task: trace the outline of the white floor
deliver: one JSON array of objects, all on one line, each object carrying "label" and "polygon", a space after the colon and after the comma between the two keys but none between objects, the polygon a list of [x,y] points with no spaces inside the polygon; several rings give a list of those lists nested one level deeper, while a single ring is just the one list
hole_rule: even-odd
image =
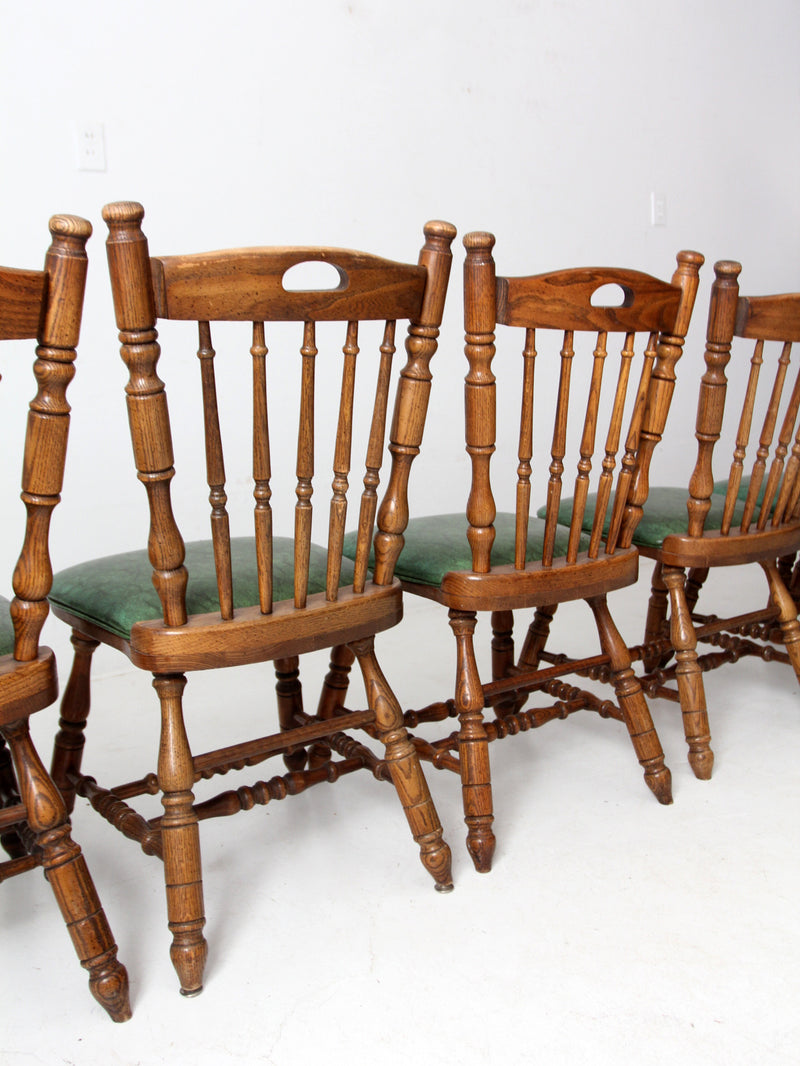
[{"label": "white floor", "polygon": [[[209,960],[205,992],[193,1001],[181,998],[169,959],[160,864],[114,832],[81,801],[72,820],[130,973],[134,1018],[115,1027],[91,998],[46,884],[38,871],[3,884],[0,1063],[17,1064],[196,1064],[417,1063],[423,1066],[489,1064],[797,1064],[800,1060],[800,927],[797,819],[800,808],[798,689],[790,667],[750,661],[706,677],[717,766],[712,782],[697,782],[686,763],[679,712],[672,703],[652,702],[653,713],[673,774],[674,806],[660,807],[645,786],[623,726],[586,713],[492,746],[498,848],[492,874],[475,874],[465,851],[458,780],[449,773],[427,772],[454,856],[455,892],[438,895],[420,864],[392,789],[360,774],[296,798],[202,826]],[[155,767],[157,703],[145,676],[129,671],[97,680],[86,765],[127,780]],[[443,609],[410,599],[402,627],[378,639],[382,663],[406,707],[451,694],[454,654]],[[195,676],[187,688],[188,724],[196,751],[271,730],[270,673],[261,669]],[[637,640],[648,574],[643,584],[611,599],[625,636]],[[560,619],[578,641],[588,635],[589,610],[576,603]],[[750,575],[732,570],[721,584],[721,597],[739,596]],[[36,735],[47,756],[56,712],[42,713]],[[306,674],[309,703],[324,661],[320,658]],[[283,771],[272,763],[263,776]]]}]

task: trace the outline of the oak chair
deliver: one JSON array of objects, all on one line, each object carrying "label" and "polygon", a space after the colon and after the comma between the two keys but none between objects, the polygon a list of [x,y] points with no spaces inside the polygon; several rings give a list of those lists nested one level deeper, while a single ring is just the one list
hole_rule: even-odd
[{"label": "oak chair", "polygon": [[[792,362],[792,345],[800,340],[800,293],[755,297],[739,296],[740,263],[724,260],[716,263],[710,302],[705,353],[705,370],[700,383],[696,424],[697,458],[687,489],[654,487],[634,539],[643,554],[655,560],[643,647],[633,650],[647,668],[643,681],[649,694],[680,701],[691,766],[699,779],[710,778],[714,762],[702,673],[753,656],[790,664],[800,681],[800,625],[797,617],[795,557],[800,544],[800,372]],[[758,564],[767,578],[767,605],[721,616],[697,609],[698,598],[711,568]],[[726,371],[732,359],[744,368],[741,404],[732,396]],[[729,460],[722,448],[728,440],[734,448]],[[698,641],[713,648],[698,657]]]},{"label": "oak chair", "polygon": [[90,991],[115,1022],[130,1018],[127,973],[116,957],[116,945],[80,848],[72,837],[65,803],[43,765],[29,735],[29,717],[54,703],[58,694],[56,663],[52,650],[38,643],[48,612],[47,596],[52,578],[48,544],[51,515],[61,496],[70,412],[65,393],[72,378],[80,328],[87,262],[85,246],[92,230],[89,222],[73,216],[57,215],[50,220],[51,245],[42,271],[0,268],[0,341],[39,340],[33,369],[38,391],[30,403],[22,469],[22,497],[27,515],[24,541],[13,577],[14,601],[0,598],[0,842],[9,858],[0,864],[0,882],[41,865],[52,888],[82,966],[88,970]]},{"label": "oak chair", "polygon": [[[138,477],[146,488],[150,521],[148,549],[86,563],[56,576],[52,592],[53,612],[72,626],[75,657],[54,752],[53,774],[70,802],[77,791],[146,853],[163,859],[173,960],[184,995],[200,992],[206,953],[198,822],[208,817],[232,814],[363,768],[394,784],[425,865],[439,889],[451,888],[450,854],[415,751],[403,726],[400,708],[376,661],[373,637],[402,618],[401,586],[392,573],[408,516],[407,485],[411,463],[419,449],[450,266],[453,226],[431,221],[417,264],[402,264],[358,252],[322,247],[256,248],[150,259],[142,227],[143,209],[136,203],[115,203],[104,208],[109,265],[123,360],[128,367],[127,404]],[[80,771],[84,727],[89,710],[90,659],[99,641],[121,650],[136,666],[151,672],[162,711],[157,773],[106,790]],[[169,419],[165,387],[155,371],[160,354],[155,325],[165,319],[195,323],[211,527],[210,540],[183,543],[170,498],[174,467],[172,435],[192,429]],[[187,672],[273,661],[277,676],[278,732],[203,754],[193,756],[184,724],[182,698]],[[369,708],[356,715],[330,714],[324,701],[316,716],[303,711],[298,656],[327,646],[359,660]],[[250,536],[231,536],[219,387],[237,383],[239,422],[245,404],[252,410]],[[367,544],[375,522],[397,320],[408,320],[407,360],[398,377],[389,447],[393,459],[379,516],[379,558],[371,580],[367,580]],[[312,543],[315,437],[319,417],[337,408],[339,413],[326,454],[332,478],[325,547]],[[342,556],[355,417],[363,412],[368,426],[359,526],[359,560],[354,565]],[[256,764],[273,755],[283,755],[290,772],[195,804],[192,789],[199,779]],[[283,280],[291,268],[308,263],[330,264],[336,275],[334,288],[290,290]],[[240,365],[230,351],[216,358],[210,324],[237,322],[244,340]],[[161,793],[164,816],[146,820],[126,802],[137,795]],[[338,360],[340,388],[315,395],[315,377]],[[294,478],[283,510],[273,489],[288,454]],[[360,323],[379,323],[375,351],[359,353]],[[335,353],[318,354],[317,342],[330,323],[340,323]],[[286,440],[287,405],[298,408],[295,454]],[[383,742],[382,758],[346,731],[364,730]],[[285,323],[294,324],[292,348],[272,336]],[[275,528],[286,514],[294,536],[272,535]],[[355,401],[357,377],[370,401]],[[294,382],[288,401],[280,387]]]},{"label": "oak chair", "polygon": [[[455,699],[405,715],[408,725],[458,715],[459,733],[431,743],[417,739],[418,750],[437,766],[460,772],[469,852],[478,871],[490,869],[495,843],[488,743],[586,707],[625,722],[648,785],[662,804],[672,802],[670,777],[641,687],[633,675],[628,652],[608,610],[607,593],[636,581],[639,556],[631,541],[647,493],[646,468],[662,429],[697,288],[701,255],[681,252],[671,283],[629,270],[572,269],[530,277],[496,277],[491,233],[467,234],[464,282],[467,371],[465,388],[466,444],[472,475],[465,515],[441,515],[410,520],[396,570],[405,590],[446,605],[457,646]],[[550,618],[558,603],[585,599],[594,615],[599,639],[597,654],[565,664],[540,665],[544,634],[532,629],[515,663],[512,634],[514,610],[537,607]],[[512,510],[498,511],[495,500],[504,483],[490,468],[497,441],[498,413],[520,411],[511,485]],[[562,675],[602,667],[610,671],[619,706],[563,682]],[[473,639],[479,612],[491,614],[493,632],[492,681],[481,682]],[[581,531],[596,445],[604,451],[598,466],[599,514],[588,536]],[[570,443],[576,456],[575,504],[564,525],[558,515]],[[520,339],[521,359],[504,346],[495,360],[495,330],[498,323]],[[530,514],[532,492],[544,487],[536,476],[546,477],[546,517],[541,520]],[[603,306],[603,293],[609,284],[623,298],[620,306]],[[576,435],[568,418],[580,401],[587,406]],[[531,693],[557,700],[523,711]],[[636,332],[644,333],[638,376],[634,372]],[[611,534],[602,536],[604,514],[610,515]],[[483,720],[486,707],[494,709],[494,721]],[[581,335],[589,335],[587,350],[581,350]],[[619,344],[612,348],[612,335],[622,335]],[[556,396],[547,388],[558,379]]]}]

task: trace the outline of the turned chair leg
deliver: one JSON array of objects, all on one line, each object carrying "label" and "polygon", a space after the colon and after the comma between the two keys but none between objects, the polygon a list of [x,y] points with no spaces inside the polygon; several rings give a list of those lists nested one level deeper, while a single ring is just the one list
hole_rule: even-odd
[{"label": "turned chair leg", "polygon": [[[276,677],[276,692],[279,723],[281,731],[289,731],[297,726],[296,715],[303,712],[302,687],[299,678],[299,656],[276,660],[274,666]],[[283,758],[284,763],[290,771],[300,771],[304,769],[307,759],[306,749],[301,746],[288,749]]]},{"label": "turned chair leg", "polygon": [[[346,644],[332,648],[328,673],[324,679],[317,710],[317,717],[324,720],[334,717],[341,711],[348,691],[351,668],[355,658],[353,651]],[[322,740],[313,743],[309,751],[309,769],[316,769],[330,761],[332,749]]]},{"label": "turned chair leg", "polygon": [[773,561],[760,563],[766,575],[772,600],[779,612],[778,619],[785,649],[788,655],[798,680],[800,682],[800,623],[797,616],[797,607],[792,596],[781,578],[777,564]]},{"label": "turned chair leg", "polygon": [[667,588],[663,579],[663,568],[661,562],[656,562],[651,579],[651,590],[645,622],[643,667],[648,672],[667,665],[671,657],[671,652],[661,653],[650,649],[651,644],[666,637],[668,632],[667,610],[668,600]]},{"label": "turned chair leg", "polygon": [[587,600],[595,618],[603,652],[609,656],[612,681],[639,763],[644,768],[644,780],[661,804],[672,803],[671,774],[665,764],[663,751],[650,714],[641,686],[632,669],[629,652],[609,612],[605,595]]},{"label": "turned chair leg", "polygon": [[[15,806],[20,803],[20,799],[10,753],[3,736],[0,733],[0,809]],[[10,858],[21,858],[27,853],[23,842],[15,829],[11,828],[0,833],[0,844]]]},{"label": "turned chair leg", "polygon": [[364,681],[369,707],[375,714],[378,737],[385,746],[385,757],[391,778],[405,812],[413,837],[420,849],[420,860],[433,878],[437,891],[449,891],[453,887],[450,850],[443,838],[443,831],[416,752],[403,723],[402,711],[379,666],[374,651],[374,638],[370,636],[352,643],[350,647],[358,660]]},{"label": "turned chair leg", "polygon": [[455,702],[460,724],[459,739],[459,757],[461,770],[462,796],[465,821],[468,829],[467,848],[476,870],[487,873],[491,868],[496,842],[492,826],[494,820],[488,742],[483,716],[483,693],[475,657],[473,637],[477,619],[475,613],[450,610],[448,618],[457,643],[457,668]]},{"label": "turned chair leg", "polygon": [[85,739],[84,732],[90,709],[90,679],[92,658],[99,643],[73,629],[71,640],[74,650],[73,663],[69,679],[62,698],[58,732],[55,738],[51,766],[52,778],[64,797],[67,812],[72,812],[77,791],[72,777],[80,772]]},{"label": "turned chair leg", "polygon": [[161,703],[161,733],[158,763],[158,778],[164,812],[161,822],[162,843],[169,927],[173,937],[170,955],[180,981],[181,994],[192,997],[202,991],[204,969],[207,956],[207,943],[202,932],[205,924],[198,820],[193,807],[193,764],[182,712],[182,693],[186,683],[185,675],[156,675],[153,684]]},{"label": "turned chair leg", "polygon": [[536,607],[533,619],[530,624],[521,651],[518,665],[521,670],[532,670],[538,668],[542,652],[544,651],[550,633],[550,629],[558,604]]},{"label": "turned chair leg", "polygon": [[685,583],[685,598],[690,614],[694,612],[701,592],[709,573],[709,568],[690,568]]},{"label": "turned chair leg", "polygon": [[[492,611],[491,616],[492,639],[491,646],[492,678],[498,680],[508,677],[515,670],[514,642],[513,638],[514,624],[513,611]],[[517,710],[517,698],[513,692],[496,697],[491,703],[492,709],[501,717]]]},{"label": "turned chair leg", "polygon": [[799,612],[800,610],[800,552],[795,557],[794,565],[789,579],[786,583],[788,590],[794,601]]},{"label": "turned chair leg", "polygon": [[696,777],[701,780],[711,779],[715,755],[710,747],[710,732],[703,679],[696,651],[697,641],[686,594],[688,584],[683,568],[664,566],[663,579],[669,593],[670,605],[670,637],[676,660],[676,677],[686,739],[689,749],[688,760]]},{"label": "turned chair leg", "polygon": [[51,886],[81,964],[89,973],[89,985],[93,996],[115,1022],[121,1022],[131,1018],[127,972],[117,958],[117,948],[80,848],[72,839],[64,802],[40,760],[30,738],[27,719],[3,726],[2,732],[10,747],[21,797],[26,810],[28,824],[42,853],[42,864],[46,878]]}]

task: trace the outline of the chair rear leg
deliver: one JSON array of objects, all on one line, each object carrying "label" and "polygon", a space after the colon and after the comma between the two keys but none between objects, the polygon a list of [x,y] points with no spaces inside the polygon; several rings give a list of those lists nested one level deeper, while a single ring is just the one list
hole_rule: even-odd
[{"label": "chair rear leg", "polygon": [[[0,809],[15,806],[20,803],[20,799],[10,753],[2,734],[0,734]],[[22,858],[26,853],[25,846],[16,830],[12,828],[0,833],[0,844],[10,858]]]},{"label": "chair rear leg", "polygon": [[770,595],[779,613],[778,619],[785,649],[791,661],[796,677],[800,682],[800,624],[798,620],[797,607],[792,596],[786,586],[780,575],[778,567],[774,561],[760,563],[769,583]]},{"label": "chair rear leg", "polygon": [[688,760],[696,777],[702,780],[711,779],[715,755],[710,747],[710,732],[703,679],[696,652],[697,642],[686,593],[689,583],[682,568],[664,566],[663,579],[669,593],[670,603],[670,640],[676,656],[676,677],[686,739],[689,749]]},{"label": "chair rear leg", "polygon": [[694,612],[701,592],[709,573],[709,568],[690,568],[685,585],[685,595],[686,603],[690,613]]},{"label": "chair rear leg", "polygon": [[528,629],[519,658],[519,669],[530,670],[535,669],[539,666],[540,658],[550,634],[550,629],[558,604],[553,605],[541,606],[535,610],[533,619]]},{"label": "chair rear leg", "polygon": [[198,820],[193,808],[193,764],[182,712],[182,695],[186,682],[185,675],[155,675],[153,683],[161,704],[161,733],[158,764],[158,778],[164,811],[161,821],[162,842],[169,928],[173,937],[170,955],[180,981],[181,995],[192,996],[202,991],[204,970],[208,948],[202,931],[205,924]]},{"label": "chair rear leg", "polygon": [[392,780],[401,802],[414,838],[420,849],[420,859],[434,880],[438,891],[449,891],[453,887],[450,850],[443,838],[442,827],[415,749],[403,723],[402,711],[377,662],[374,650],[374,637],[366,637],[350,645],[358,660],[363,676],[369,707],[375,714],[378,735],[385,748],[385,757]]},{"label": "chair rear leg", "polygon": [[[323,683],[317,710],[317,717],[323,720],[329,719],[336,716],[342,708],[348,691],[350,671],[355,657],[353,652],[346,644],[332,648],[329,669]],[[329,762],[331,757],[331,748],[323,741],[316,741],[309,750],[309,769],[315,769]]]},{"label": "chair rear leg", "polygon": [[605,595],[587,600],[595,618],[603,652],[609,656],[612,682],[639,761],[644,770],[644,780],[661,804],[672,803],[671,774],[665,764],[663,751],[640,684],[632,669],[629,652],[610,614]]},{"label": "chair rear leg", "polygon": [[[514,622],[513,611],[492,611],[491,615],[492,639],[491,646],[492,680],[499,680],[508,677],[515,667],[514,644],[513,636]],[[492,708],[500,717],[517,710],[517,696],[512,692],[500,696],[491,701]]]},{"label": "chair rear leg", "polygon": [[[299,657],[294,656],[277,660],[274,664],[276,676],[276,691],[279,723],[281,731],[289,731],[296,727],[297,723],[295,719],[296,714],[303,711],[302,688],[299,678]],[[299,771],[304,769],[307,759],[307,752],[303,746],[291,748],[283,755],[284,764],[291,771]]]},{"label": "chair rear leg", "polygon": [[794,558],[794,565],[789,579],[786,583],[788,589],[799,611],[800,611],[800,552]]},{"label": "chair rear leg", "polygon": [[654,642],[659,641],[667,635],[668,628],[667,613],[668,598],[667,589],[662,576],[663,568],[661,562],[656,562],[651,579],[651,592],[648,604],[645,625],[643,667],[648,672],[667,665],[671,657],[671,652],[662,654],[657,651],[651,650],[650,645]]},{"label": "chair rear leg", "polygon": [[477,619],[475,613],[449,610],[450,625],[457,643],[457,666],[455,700],[460,722],[459,748],[464,816],[468,828],[467,849],[478,872],[489,872],[497,842],[492,827],[494,818],[488,743],[483,716],[483,693],[475,657],[473,637]]},{"label": "chair rear leg", "polygon": [[74,650],[73,663],[69,679],[62,698],[58,732],[55,738],[51,766],[52,777],[64,798],[67,812],[73,812],[76,790],[72,777],[80,772],[85,739],[84,732],[90,709],[90,678],[92,657],[98,645],[96,641],[73,629],[71,640]]},{"label": "chair rear leg", "polygon": [[117,948],[80,848],[72,839],[64,802],[40,760],[30,738],[27,719],[2,726],[2,731],[10,746],[21,797],[26,809],[28,823],[42,852],[42,865],[47,879],[52,888],[81,964],[89,973],[89,986],[94,997],[114,1021],[121,1022],[131,1018],[127,972],[117,958]]}]

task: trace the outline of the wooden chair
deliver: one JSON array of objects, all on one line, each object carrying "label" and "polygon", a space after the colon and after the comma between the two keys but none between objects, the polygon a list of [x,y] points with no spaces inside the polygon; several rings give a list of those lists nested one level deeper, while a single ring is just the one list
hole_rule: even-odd
[{"label": "wooden chair", "polygon": [[72,838],[65,803],[44,767],[29,735],[29,717],[54,703],[59,692],[54,652],[38,643],[48,611],[47,597],[52,577],[48,546],[50,520],[62,486],[69,420],[66,389],[74,374],[75,347],[79,334],[87,263],[85,245],[92,231],[88,221],[60,214],[50,220],[51,245],[42,271],[0,268],[0,340],[39,340],[33,369],[39,391],[30,403],[22,469],[22,497],[27,514],[24,543],[13,577],[14,599],[0,601],[0,841],[10,858],[0,864],[0,881],[41,865],[51,886],[82,965],[88,970],[91,993],[116,1022],[130,1018],[127,973],[116,957],[116,945],[79,846]]},{"label": "wooden chair", "polygon": [[[466,444],[473,474],[465,514],[412,519],[405,533],[405,547],[396,568],[405,590],[446,605],[457,646],[455,699],[406,715],[407,725],[458,714],[460,732],[433,744],[417,739],[418,750],[437,766],[460,772],[469,852],[477,869],[489,870],[495,845],[488,743],[585,707],[622,720],[628,728],[647,783],[661,803],[671,803],[670,775],[640,686],[631,669],[629,654],[608,610],[607,593],[635,582],[639,556],[631,541],[647,492],[646,469],[660,434],[696,292],[701,255],[682,251],[671,284],[631,270],[574,269],[524,278],[496,277],[491,233],[473,233],[465,236]],[[542,666],[538,660],[545,633],[531,632],[516,664],[511,635],[514,609],[538,607],[550,618],[558,603],[584,598],[593,613],[599,638],[598,654],[565,664]],[[497,412],[513,410],[515,391],[521,424],[513,464],[516,471],[513,510],[497,511],[490,463],[497,444]],[[563,674],[602,668],[609,670],[620,706],[562,682]],[[485,683],[480,679],[473,638],[478,612],[491,612],[493,631],[493,680]],[[574,442],[577,462],[574,506],[565,526],[558,520],[567,445]],[[596,442],[603,452],[598,481],[601,505],[589,536],[581,532]],[[496,324],[521,329],[522,358],[517,363],[504,347],[502,358],[495,359]],[[548,469],[546,518],[530,516],[530,502],[538,471],[544,473],[545,455]],[[608,284],[623,294],[621,306],[593,306],[593,294]],[[568,416],[580,397],[588,405],[576,440],[568,431]],[[637,383],[633,383],[636,331],[646,334]],[[556,696],[555,704],[522,710],[530,693]],[[616,377],[611,371],[613,334],[621,334]],[[603,540],[601,515],[610,514],[611,533]],[[580,352],[580,334],[591,334],[588,351]],[[516,369],[517,385],[498,394]],[[486,723],[483,710],[492,706],[497,718]],[[608,430],[601,436],[600,417],[605,414]],[[547,449],[545,423],[553,428]],[[551,353],[551,330],[559,335]],[[557,378],[557,395],[547,388]]]},{"label": "wooden chair", "polygon": [[[690,763],[697,778],[708,779],[714,766],[702,673],[753,655],[790,664],[800,680],[800,628],[797,603],[790,590],[797,585],[793,563],[800,544],[800,373],[791,363],[792,343],[800,341],[800,293],[755,297],[739,296],[738,280],[741,265],[723,260],[715,265],[705,351],[705,370],[700,383],[696,426],[697,460],[687,489],[654,487],[634,539],[642,554],[656,560],[643,647],[632,649],[648,669],[643,681],[651,695],[680,700]],[[698,597],[711,568],[759,564],[768,584],[767,606],[722,617],[697,610]],[[726,370],[731,359],[750,362],[740,409],[731,402]],[[721,438],[734,444],[730,466],[719,445]],[[713,646],[715,650],[697,656],[697,641]]]},{"label": "wooden chair", "polygon": [[[68,797],[78,792],[146,852],[163,858],[173,959],[184,995],[200,992],[206,954],[198,821],[247,809],[363,767],[395,785],[422,859],[440,889],[451,888],[450,854],[415,751],[403,727],[401,711],[374,657],[374,636],[402,618],[401,586],[392,574],[408,515],[407,484],[411,463],[419,450],[431,377],[428,364],[435,351],[450,267],[454,228],[443,222],[428,223],[418,265],[400,264],[365,254],[329,248],[257,248],[150,259],[141,224],[145,212],[137,203],[115,203],[104,208],[109,264],[123,359],[128,368],[127,403],[138,477],[146,488],[150,514],[149,549],[89,562],[56,576],[52,593],[54,612],[74,628],[75,658],[54,753],[53,774]],[[89,661],[98,641],[123,651],[136,666],[152,672],[161,708],[161,737],[157,772],[120,787],[105,790],[80,772],[82,733],[89,710]],[[185,428],[169,421],[165,388],[155,371],[160,352],[155,324],[164,319],[196,321],[211,525],[211,540],[185,544],[174,518],[170,486],[175,472],[171,434]],[[183,720],[182,696],[187,672],[267,661],[275,663],[280,730],[268,736],[193,757]],[[317,359],[317,324],[341,322],[341,392],[330,458],[333,475],[326,548],[312,543],[316,368],[331,366],[331,355]],[[221,384],[239,381],[238,392],[252,404],[252,537],[230,536],[217,376]],[[326,717],[303,712],[297,657],[308,651],[341,646],[353,651],[363,674],[369,707],[358,715]],[[354,566],[342,556],[353,433],[355,380],[378,374],[372,399],[360,520],[361,561]],[[285,452],[285,412],[273,450],[267,420],[282,416],[281,384],[296,379],[299,427],[292,505],[294,536],[273,536],[272,466]],[[391,471],[380,515],[380,555],[372,581],[366,581],[366,546],[374,525],[397,319],[408,319],[407,361],[399,376],[391,433]],[[292,772],[195,804],[192,788],[199,779],[257,763],[283,753]],[[210,323],[249,323],[244,368],[234,369],[228,353],[218,376]],[[338,277],[333,289],[288,291],[282,281],[290,268],[307,262],[332,264]],[[265,323],[302,323],[294,357],[273,341]],[[133,796],[161,791],[164,816],[146,821],[127,804]],[[374,360],[359,352],[359,319],[383,322]],[[386,748],[382,759],[344,730],[371,730]],[[326,391],[316,417],[336,407]],[[344,757],[334,762],[330,748]]]}]

